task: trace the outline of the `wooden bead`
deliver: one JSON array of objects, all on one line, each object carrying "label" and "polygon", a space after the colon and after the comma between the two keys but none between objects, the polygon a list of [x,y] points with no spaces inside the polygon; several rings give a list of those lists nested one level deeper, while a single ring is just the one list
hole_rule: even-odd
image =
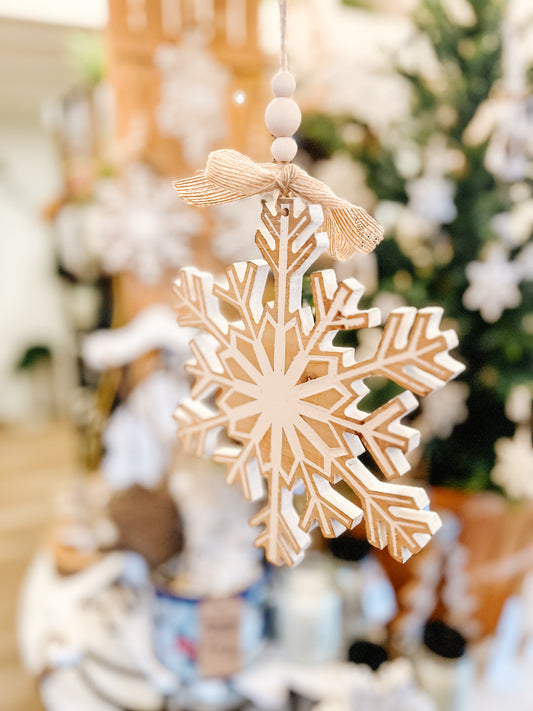
[{"label": "wooden bead", "polygon": [[271,101],[267,107],[265,114],[265,122],[267,127],[271,134],[277,137],[290,137],[296,132],[300,125],[301,121],[301,112],[296,102],[289,98],[283,97],[277,97]]},{"label": "wooden bead", "polygon": [[271,148],[271,152],[275,160],[279,162],[289,162],[293,160],[296,155],[298,149],[296,141],[292,138],[288,137],[278,137],[273,141]]},{"label": "wooden bead", "polygon": [[296,87],[296,81],[294,75],[287,71],[279,71],[273,78],[271,84],[274,96],[279,97],[290,97],[294,94]]}]

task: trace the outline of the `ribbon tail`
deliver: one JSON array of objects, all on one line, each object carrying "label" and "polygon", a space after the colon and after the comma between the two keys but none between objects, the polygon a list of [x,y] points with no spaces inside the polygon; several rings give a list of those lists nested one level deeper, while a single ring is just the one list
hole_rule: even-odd
[{"label": "ribbon tail", "polygon": [[200,207],[205,207],[237,201],[246,196],[241,193],[237,193],[222,187],[211,181],[203,174],[187,179],[174,181],[173,185],[181,198],[189,205]]},{"label": "ribbon tail", "polygon": [[328,212],[334,227],[329,234],[330,238],[329,254],[337,260],[345,260],[349,258],[356,252],[365,254],[371,252],[383,239],[384,231],[381,225],[362,208],[354,206],[348,208],[330,208]]}]

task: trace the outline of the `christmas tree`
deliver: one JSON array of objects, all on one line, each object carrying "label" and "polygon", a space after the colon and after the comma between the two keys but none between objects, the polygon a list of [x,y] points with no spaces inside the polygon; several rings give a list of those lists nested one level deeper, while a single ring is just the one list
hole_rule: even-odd
[{"label": "christmas tree", "polygon": [[[302,147],[322,171],[326,158],[359,180],[361,194],[374,193],[374,213],[386,228],[386,238],[377,250],[379,292],[374,292],[373,303],[389,300],[394,307],[405,304],[420,307],[430,304],[443,306],[449,324],[459,332],[460,354],[467,368],[457,381],[427,400],[416,422],[425,437],[425,457],[432,484],[479,490],[505,483],[505,473],[491,478],[491,473],[506,467],[500,455],[513,441],[529,471],[533,466],[530,425],[530,402],[533,385],[533,169],[533,105],[528,96],[531,74],[527,56],[527,34],[533,24],[533,13],[526,3],[478,0],[456,4],[437,0],[422,0],[413,17],[413,34],[409,49],[422,48],[429,59],[414,69],[399,52],[392,57],[399,80],[409,89],[410,107],[408,119],[392,123],[385,132],[358,116],[307,112],[301,130]],[[528,487],[507,488],[507,493],[518,498]]]}]

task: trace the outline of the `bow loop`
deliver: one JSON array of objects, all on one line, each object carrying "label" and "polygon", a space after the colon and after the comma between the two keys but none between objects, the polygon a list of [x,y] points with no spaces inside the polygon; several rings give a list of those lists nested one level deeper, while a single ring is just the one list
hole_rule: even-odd
[{"label": "bow loop", "polygon": [[306,171],[291,163],[284,164],[270,163],[256,164],[246,156],[234,150],[226,149],[210,153],[205,170],[192,178],[177,181],[173,184],[181,198],[190,205],[203,207],[231,202],[251,196],[277,189],[283,196],[291,192],[309,203],[322,205],[324,215],[324,223],[330,239],[329,252],[333,258],[345,260],[355,252],[368,253],[383,239],[383,228],[365,210],[338,197],[322,182],[308,175]]}]

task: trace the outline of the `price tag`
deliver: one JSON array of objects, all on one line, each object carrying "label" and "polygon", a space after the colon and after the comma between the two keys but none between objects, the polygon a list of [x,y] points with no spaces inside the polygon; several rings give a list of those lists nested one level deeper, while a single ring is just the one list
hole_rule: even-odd
[{"label": "price tag", "polygon": [[240,635],[242,602],[240,598],[215,599],[205,600],[200,607],[200,636],[198,648],[198,662],[201,672],[205,676],[223,677],[232,675],[239,671],[241,666],[240,649]]}]

